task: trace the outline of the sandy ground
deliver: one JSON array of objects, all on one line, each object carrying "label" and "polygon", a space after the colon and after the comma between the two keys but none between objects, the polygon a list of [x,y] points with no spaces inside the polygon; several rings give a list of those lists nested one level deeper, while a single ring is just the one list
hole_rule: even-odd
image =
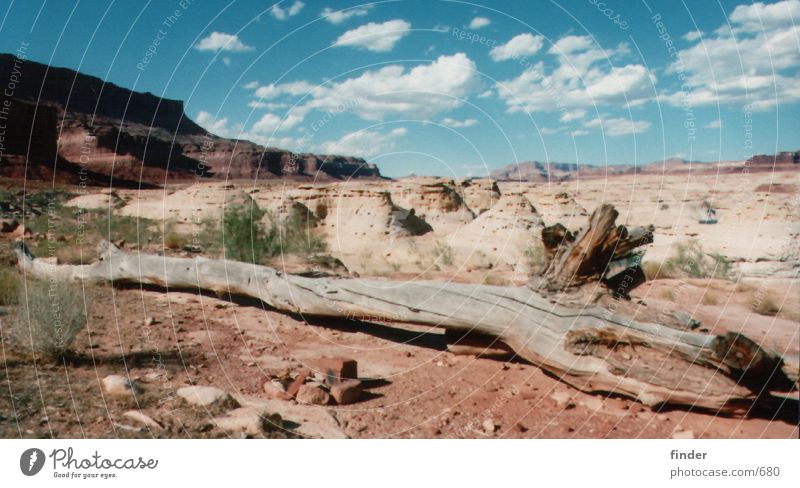
[{"label": "sandy ground", "polygon": [[[664,438],[677,434],[705,438],[798,438],[798,392],[773,401],[773,405],[730,417],[682,409],[652,410],[628,399],[582,394],[532,365],[512,359],[499,360],[449,353],[442,331],[404,324],[306,320],[263,309],[259,304],[182,292],[94,286],[78,291],[92,297],[89,322],[75,345],[76,356],[62,364],[36,362],[14,351],[4,316],[0,383],[0,437],[220,437],[240,435],[214,423],[220,413],[188,407],[175,398],[177,389],[191,384],[216,386],[234,395],[244,408],[279,413],[285,424],[263,436],[384,437]],[[732,262],[734,279],[656,279],[636,289],[630,302],[603,302],[633,316],[686,312],[710,332],[740,331],[767,347],[795,360],[800,354],[800,305],[797,275],[797,194],[754,192],[769,182],[798,183],[798,174],[695,177],[690,181],[649,177],[542,184],[474,182],[470,185],[444,180],[327,184],[320,185],[274,182],[261,185],[210,183],[148,191],[90,192],[69,203],[74,207],[114,209],[119,215],[138,216],[168,222],[183,233],[193,233],[204,221],[218,219],[224,206],[253,201],[279,215],[298,202],[316,217],[330,252],[358,275],[400,280],[421,278],[495,284],[523,284],[531,272],[530,241],[542,227],[559,221],[576,230],[599,203],[612,201],[620,211],[619,223],[656,226],[656,242],[648,247],[646,261],[659,262],[672,254],[675,244],[698,238],[706,252],[720,253]],[[262,386],[271,379],[292,376],[322,356],[342,356],[356,359],[366,392],[358,403],[344,406],[312,406],[271,398]],[[137,397],[120,400],[105,394],[100,381],[108,374],[128,375],[143,389]],[[122,414],[139,409],[165,429],[141,429]],[[769,295],[781,310],[765,316],[753,310],[754,299]],[[699,224],[705,201],[711,201],[720,220],[716,225]],[[415,235],[414,216],[424,219],[433,228],[424,235]],[[127,246],[159,251],[159,242],[128,242]],[[274,264],[295,270],[304,266],[291,258]],[[12,238],[1,237],[6,249]],[[167,254],[192,255],[163,249]]]}]

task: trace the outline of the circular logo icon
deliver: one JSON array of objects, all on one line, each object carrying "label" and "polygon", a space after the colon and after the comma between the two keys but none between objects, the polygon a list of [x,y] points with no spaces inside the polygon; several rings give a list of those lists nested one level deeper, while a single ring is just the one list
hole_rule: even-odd
[{"label": "circular logo icon", "polygon": [[45,459],[45,455],[43,451],[37,448],[30,448],[23,452],[20,458],[20,468],[23,474],[27,476],[34,476],[41,470],[44,465]]}]

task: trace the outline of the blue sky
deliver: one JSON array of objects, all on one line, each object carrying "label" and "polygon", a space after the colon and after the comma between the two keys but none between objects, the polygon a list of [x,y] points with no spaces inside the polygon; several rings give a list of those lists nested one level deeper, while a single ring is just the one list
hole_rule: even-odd
[{"label": "blue sky", "polygon": [[641,164],[670,157],[707,161],[743,159],[753,154],[800,149],[800,0],[766,3],[593,0],[568,2],[532,1],[473,2],[405,0],[368,3],[330,1],[236,2],[188,0],[51,2],[0,2],[0,52],[15,52],[24,41],[31,60],[72,68],[130,88],[185,101],[188,115],[215,133],[293,150],[363,156],[391,176],[415,174],[454,176],[480,175],[505,164],[530,160],[608,164]]}]

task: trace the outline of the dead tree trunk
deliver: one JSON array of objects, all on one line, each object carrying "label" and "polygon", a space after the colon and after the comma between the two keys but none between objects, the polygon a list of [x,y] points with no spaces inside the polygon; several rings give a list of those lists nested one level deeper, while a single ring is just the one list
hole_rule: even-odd
[{"label": "dead tree trunk", "polygon": [[555,304],[527,287],[508,287],[423,281],[397,282],[373,279],[313,278],[287,274],[268,267],[233,261],[202,258],[181,258],[123,252],[107,241],[100,245],[101,261],[86,265],[56,265],[34,258],[21,243],[17,247],[19,265],[26,274],[39,278],[99,282],[148,284],[166,288],[211,290],[220,293],[256,297],[279,311],[315,316],[359,318],[366,320],[415,323],[481,333],[497,337],[512,348],[519,356],[554,374],[579,389],[589,392],[610,392],[634,398],[648,405],[668,403],[728,411],[745,402],[751,402],[761,393],[766,381],[744,383],[739,380],[748,373],[757,372],[759,377],[779,367],[779,360],[740,335],[712,336],[676,330],[656,324],[637,322],[601,309],[572,309]]},{"label": "dead tree trunk", "polygon": [[623,263],[623,270],[631,265],[638,266],[638,262],[628,263],[635,254],[636,248],[653,242],[654,226],[630,228],[623,226],[616,226],[617,210],[611,205],[606,204],[597,208],[590,217],[588,227],[574,235],[560,224],[545,228],[542,232],[542,240],[550,261],[539,287],[553,291],[583,284],[587,282],[612,277],[609,271],[614,268],[615,263]]}]

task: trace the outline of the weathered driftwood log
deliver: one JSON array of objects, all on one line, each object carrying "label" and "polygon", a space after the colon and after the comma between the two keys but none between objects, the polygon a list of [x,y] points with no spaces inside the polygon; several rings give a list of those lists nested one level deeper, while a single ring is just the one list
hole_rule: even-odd
[{"label": "weathered driftwood log", "polygon": [[556,375],[564,381],[586,392],[610,392],[635,398],[647,405],[669,403],[727,411],[757,398],[766,386],[765,378],[780,368],[780,361],[745,338],[736,334],[713,336],[677,330],[651,323],[639,322],[598,309],[571,309],[555,304],[527,287],[508,287],[424,281],[398,282],[373,279],[312,278],[286,274],[272,268],[240,262],[202,258],[181,258],[124,252],[105,241],[100,248],[101,260],[89,265],[56,265],[34,258],[21,243],[17,247],[19,264],[26,274],[41,278],[101,282],[150,284],[166,288],[211,290],[220,293],[256,297],[279,311],[327,317],[341,317],[422,324],[476,332],[498,337],[523,358]]},{"label": "weathered driftwood log", "polygon": [[559,223],[542,230],[542,241],[550,261],[539,286],[549,290],[561,290],[606,277],[607,268],[615,262],[624,262],[633,256],[636,248],[653,242],[654,226],[630,228],[616,225],[617,211],[612,205],[605,204],[597,208],[590,217],[588,226],[574,235]]}]

